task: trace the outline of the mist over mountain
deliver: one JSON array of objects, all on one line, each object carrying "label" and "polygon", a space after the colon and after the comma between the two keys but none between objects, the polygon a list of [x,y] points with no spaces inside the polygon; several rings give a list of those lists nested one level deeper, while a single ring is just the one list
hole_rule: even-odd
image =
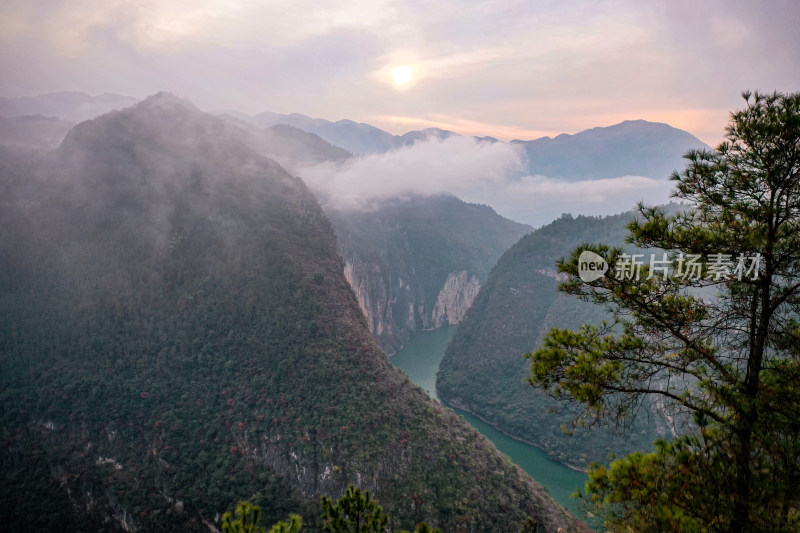
[{"label": "mist over mountain", "polygon": [[18,117],[0,117],[0,146],[6,149],[17,152],[48,151],[57,148],[68,132],[75,124],[72,122],[53,117],[45,117],[41,115],[29,115]]},{"label": "mist over mountain", "polygon": [[326,163],[340,164],[349,159],[352,155],[344,149],[331,145],[316,135],[288,125],[280,124],[264,128],[257,127],[247,121],[238,119],[226,113],[216,117],[225,123],[240,142],[250,147],[259,153],[276,161],[288,171],[295,174],[304,166]]},{"label": "mist over mountain", "polygon": [[[661,203],[668,201],[672,186],[667,179],[672,171],[683,168],[682,156],[687,150],[706,146],[691,134],[666,125],[638,120],[557,137],[505,143],[491,137],[471,137],[436,128],[394,135],[370,125],[347,120],[333,122],[296,113],[284,114],[265,112],[254,117],[231,109],[218,116],[251,133],[244,142],[306,180],[325,203],[341,208],[352,208],[404,195],[453,194],[468,202],[489,204],[505,217],[539,227],[564,213],[602,215],[629,209],[638,202]],[[34,113],[64,117],[69,121],[94,116],[102,110],[129,105],[133,99],[116,95],[90,96],[80,93],[60,93],[21,99],[4,99],[0,102],[9,114]],[[284,128],[278,135],[275,128]]]},{"label": "mist over mountain", "polygon": [[545,531],[574,530],[578,524],[539,487],[454,414],[445,411],[391,365],[372,337],[344,276],[331,225],[304,183],[242,141],[248,133],[169,94],[159,94],[123,111],[115,111],[74,127],[57,150],[0,174],[0,392],[2,427],[0,508],[10,530],[209,530],[241,498],[262,505],[266,524],[298,511],[316,528],[315,508],[321,494],[340,496],[349,482],[371,491],[393,519],[392,530],[425,520],[446,530],[513,531],[531,514]]},{"label": "mist over mountain", "polygon": [[369,125],[346,120],[335,122],[294,114],[263,113],[245,120],[261,125],[285,123],[319,136],[328,142],[360,156],[343,163],[310,166],[297,170],[326,204],[345,209],[353,209],[403,195],[453,194],[468,202],[489,204],[505,217],[535,226],[543,225],[564,213],[592,215],[605,215],[629,209],[639,202],[662,203],[669,201],[672,186],[668,179],[672,172],[684,168],[683,156],[688,150],[709,148],[690,133],[663,124],[637,120],[558,137],[505,143],[491,137],[462,136],[449,131],[433,128],[397,136]]},{"label": "mist over mountain", "polygon": [[579,214],[598,215],[630,209],[638,202],[661,203],[667,202],[673,185],[666,177],[624,176],[614,178],[575,181],[526,175],[526,157],[521,146],[498,142],[482,141],[473,137],[451,136],[445,139],[431,138],[380,154],[374,154],[353,158],[341,164],[329,163],[311,166],[298,171],[324,204],[340,209],[370,209],[373,204],[392,198],[414,195],[452,194],[469,203],[488,204],[504,217],[534,226],[544,225],[566,212]]},{"label": "mist over mountain", "polygon": [[[666,178],[676,169],[683,168],[682,155],[692,149],[709,149],[707,145],[689,133],[666,124],[637,120],[629,120],[607,127],[597,127],[574,134],[562,134],[554,138],[544,137],[532,140],[514,140],[509,143],[522,147],[525,159],[525,173],[532,176],[543,176],[574,181],[615,178],[625,176],[644,176],[652,178]],[[438,128],[429,128],[419,131],[410,131],[403,135],[394,135],[368,124],[344,120],[333,122],[296,113],[285,115],[268,112],[252,117],[240,116],[260,126],[287,124],[319,136],[331,144],[361,155],[382,153],[430,139],[442,140],[459,134]],[[479,137],[478,141],[500,142],[492,137]]]},{"label": "mist over mountain", "polygon": [[74,122],[90,119],[113,110],[125,108],[137,102],[136,98],[110,93],[92,96],[82,92],[66,91],[29,97],[13,98],[0,97],[0,116],[7,117],[16,117],[32,115],[41,115],[47,117],[55,117]]}]

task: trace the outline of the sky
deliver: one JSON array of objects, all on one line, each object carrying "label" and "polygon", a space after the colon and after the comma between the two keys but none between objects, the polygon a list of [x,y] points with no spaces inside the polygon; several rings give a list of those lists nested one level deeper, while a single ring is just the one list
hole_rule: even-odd
[{"label": "sky", "polygon": [[730,110],[741,107],[743,89],[793,91],[800,89],[800,3],[795,0],[541,1],[475,1],[297,0],[251,1],[238,0],[156,1],[84,0],[0,0],[0,96],[28,96],[71,89],[96,94],[111,92],[142,98],[163,89],[188,98],[205,111],[233,109],[252,114],[267,111],[367,122],[397,134],[431,125],[467,134],[526,139],[611,125],[630,118],[664,122],[688,131],[713,146],[721,142]]}]

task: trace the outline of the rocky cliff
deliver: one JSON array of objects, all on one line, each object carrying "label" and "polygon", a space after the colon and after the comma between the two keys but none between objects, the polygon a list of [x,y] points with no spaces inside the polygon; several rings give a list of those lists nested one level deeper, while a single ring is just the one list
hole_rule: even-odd
[{"label": "rocky cliff", "polygon": [[488,206],[469,204],[451,196],[435,196],[394,199],[380,203],[368,211],[327,209],[337,235],[338,249],[345,262],[345,274],[366,317],[370,329],[387,352],[394,353],[405,345],[417,331],[459,322],[475,297],[481,284],[501,254],[532,228],[501,217]]},{"label": "rocky cliff", "polygon": [[476,276],[463,270],[459,272],[450,274],[445,282],[444,286],[438,295],[431,316],[431,326],[435,328],[459,323],[466,313],[480,289],[480,282]]}]

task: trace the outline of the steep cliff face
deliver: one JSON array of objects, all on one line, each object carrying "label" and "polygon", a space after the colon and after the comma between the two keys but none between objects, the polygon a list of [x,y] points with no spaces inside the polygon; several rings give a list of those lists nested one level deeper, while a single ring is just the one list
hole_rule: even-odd
[{"label": "steep cliff face", "polygon": [[532,228],[503,218],[486,206],[464,203],[451,195],[422,198],[395,199],[378,204],[369,211],[342,211],[331,208],[327,210],[336,231],[339,252],[345,261],[345,275],[352,287],[372,332],[387,352],[394,353],[405,345],[419,330],[435,328],[459,322],[474,298],[481,284],[500,255]]},{"label": "steep cliff face", "polygon": [[466,270],[456,273],[451,273],[448,277],[443,288],[439,293],[433,310],[431,314],[431,326],[435,328],[459,323],[466,313],[480,289],[480,282],[476,276],[469,274]]},{"label": "steep cliff face", "polygon": [[339,497],[349,482],[370,490],[394,520],[391,530],[408,529],[423,520],[449,531],[515,531],[528,514],[538,519],[544,531],[576,528],[576,521],[460,419],[439,406],[391,365],[369,332],[343,271],[331,224],[303,183],[238,141],[220,121],[169,95],[157,95],[131,108],[75,126],[58,150],[33,163],[29,174],[0,174],[0,426],[0,510],[8,530],[167,531],[208,531],[241,498],[262,505],[266,524],[300,512],[311,529],[317,529],[319,495]]},{"label": "steep cliff face", "polygon": [[[434,329],[448,325],[453,325],[460,322],[480,289],[478,277],[464,270],[450,273],[438,294],[433,308],[426,312],[424,305],[417,305],[412,298],[414,292],[411,285],[400,277],[394,286],[383,276],[379,264],[367,263],[359,257],[351,257],[345,260],[344,274],[355,294],[360,308],[365,315],[370,332],[380,339],[411,338],[417,331],[417,322],[421,323],[422,329]],[[395,319],[394,309],[398,309],[401,315]],[[348,251],[341,250],[342,255]]]},{"label": "steep cliff face", "polygon": [[[351,257],[345,259],[344,275],[353,290],[360,308],[365,315],[370,332],[377,337],[394,334],[394,327],[393,308],[397,301],[397,296],[393,294],[392,287],[388,284],[383,276],[379,264],[369,263],[358,257]],[[408,284],[398,283],[408,290]]]}]

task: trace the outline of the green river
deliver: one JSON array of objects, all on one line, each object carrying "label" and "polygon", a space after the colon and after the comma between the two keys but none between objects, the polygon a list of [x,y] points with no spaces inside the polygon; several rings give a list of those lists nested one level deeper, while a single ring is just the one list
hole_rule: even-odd
[{"label": "green river", "polygon": [[[578,508],[577,501],[571,497],[575,490],[583,487],[587,480],[586,475],[549,459],[540,449],[511,438],[469,413],[454,408],[456,413],[462,416],[474,427],[493,442],[497,448],[526,471],[537,481],[562,505],[579,518],[583,516],[583,512]],[[439,400],[435,389],[436,373],[447,346],[457,327],[456,325],[435,330],[421,332],[402,350],[390,358],[393,364],[407,373],[411,380],[428,392],[431,397]]]}]

